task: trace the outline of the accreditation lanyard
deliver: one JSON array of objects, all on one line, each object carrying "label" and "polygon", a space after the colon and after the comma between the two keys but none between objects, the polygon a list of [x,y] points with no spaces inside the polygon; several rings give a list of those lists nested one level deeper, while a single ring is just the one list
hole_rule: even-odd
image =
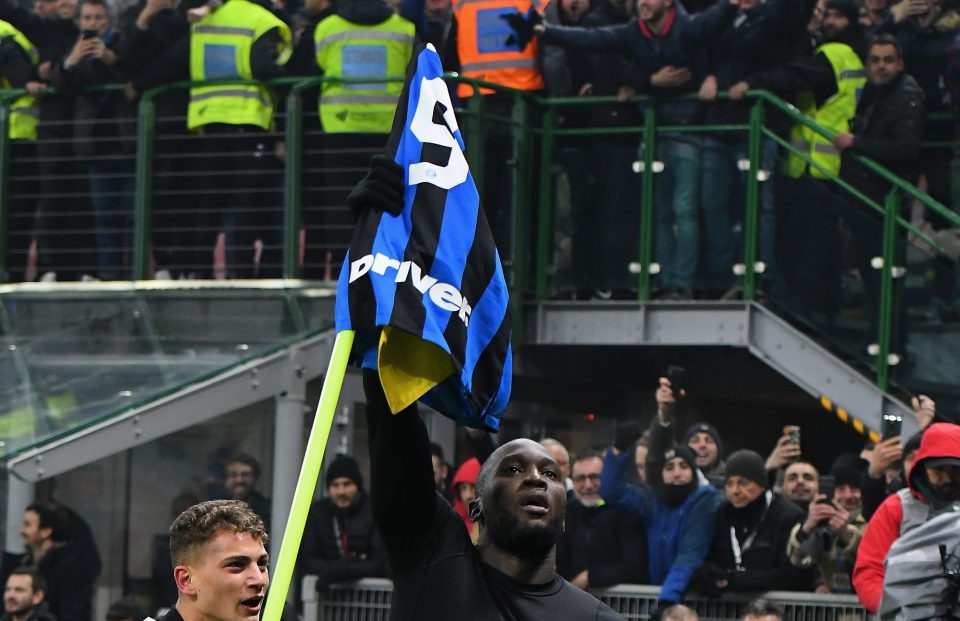
[{"label": "accreditation lanyard", "polygon": [[734,526],[730,526],[730,535],[731,545],[737,570],[743,570],[742,559],[742,555],[748,551],[752,545],[764,520],[767,513],[772,502],[772,494],[769,490],[764,493],[765,499],[765,506],[759,521],[757,523],[741,546],[736,535],[736,530]]}]

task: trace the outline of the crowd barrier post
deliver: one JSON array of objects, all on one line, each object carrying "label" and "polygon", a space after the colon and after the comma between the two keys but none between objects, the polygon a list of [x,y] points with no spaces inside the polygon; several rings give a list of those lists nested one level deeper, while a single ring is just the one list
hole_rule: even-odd
[{"label": "crowd barrier post", "polygon": [[133,276],[133,280],[147,280],[150,276],[150,250],[153,186],[153,163],[155,128],[155,95],[166,88],[159,87],[143,93],[138,108],[136,158],[135,166]]},{"label": "crowd barrier post", "polygon": [[555,180],[551,174],[555,134],[556,107],[548,103],[543,114],[541,142],[540,148],[539,177],[537,253],[535,263],[535,287],[536,299],[541,300],[548,298],[547,267],[549,263],[552,245],[553,217],[554,210],[553,206],[554,184]]},{"label": "crowd barrier post", "polygon": [[759,211],[758,207],[760,193],[759,180],[763,154],[762,148],[764,115],[763,102],[762,98],[758,98],[751,107],[748,140],[748,155],[749,165],[747,173],[746,190],[746,209],[744,233],[744,258],[743,291],[742,296],[744,300],[754,300],[756,283],[756,270],[759,224]]},{"label": "crowd barrier post", "polygon": [[883,234],[880,300],[878,331],[878,352],[876,366],[876,385],[884,391],[889,388],[893,328],[897,313],[894,308],[895,269],[896,255],[897,220],[899,213],[899,193],[895,187],[888,192],[884,202]]},{"label": "crowd barrier post", "polygon": [[6,92],[0,98],[0,280],[5,280],[7,265],[7,254],[10,219],[9,207],[10,203],[10,195],[9,174],[11,169],[10,162],[10,141],[9,137],[10,117],[10,104],[17,98],[22,95],[23,91],[18,90],[16,95]]},{"label": "crowd barrier post", "polygon": [[654,183],[654,172],[656,140],[656,130],[655,107],[651,102],[645,107],[642,157],[641,206],[639,256],[640,269],[638,275],[638,296],[640,301],[647,301],[651,299],[652,287],[651,277],[654,272],[653,262],[654,252],[654,228],[655,224],[654,211],[655,188]]},{"label": "crowd barrier post", "polygon": [[[529,280],[530,226],[534,225],[533,218],[536,211],[532,203],[532,176],[534,172],[533,161],[535,151],[532,136],[530,103],[521,92],[514,92],[510,120],[513,159],[511,166],[514,189],[510,206],[510,234],[507,250],[500,249],[501,261],[507,264],[503,266],[508,285],[514,294],[509,297],[512,316],[518,318],[522,316],[522,299]],[[513,321],[512,326],[512,340],[514,351],[519,349],[523,341],[523,321]]]},{"label": "crowd barrier post", "polygon": [[283,247],[282,272],[284,279],[296,279],[300,276],[299,253],[299,231],[301,226],[302,186],[302,154],[303,150],[302,133],[303,125],[302,118],[303,108],[301,92],[305,84],[301,83],[290,89],[286,102],[283,218]]}]

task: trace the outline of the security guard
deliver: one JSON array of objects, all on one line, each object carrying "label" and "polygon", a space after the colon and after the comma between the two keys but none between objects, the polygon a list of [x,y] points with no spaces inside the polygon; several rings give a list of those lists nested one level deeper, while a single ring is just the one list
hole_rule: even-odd
[{"label": "security guard", "polygon": [[[846,197],[834,187],[832,180],[840,175],[840,152],[829,139],[798,123],[791,131],[791,144],[808,158],[812,163],[791,152],[786,157],[781,174],[774,183],[780,221],[776,230],[790,233],[777,238],[779,262],[789,289],[797,299],[786,301],[802,312],[831,317],[838,311],[840,249],[838,209],[846,209]],[[822,42],[810,57],[751,76],[729,89],[730,98],[740,99],[749,88],[769,90],[777,94],[798,93],[797,106],[816,123],[834,133],[848,132],[850,119],[854,118],[858,98],[866,82],[866,72],[861,59],[862,37],[857,4],[852,0],[827,0],[821,23]]]},{"label": "security guard", "polygon": [[[340,270],[333,260],[343,256],[353,227],[348,212],[338,208],[346,198],[347,191],[359,181],[372,155],[382,151],[386,143],[403,85],[402,81],[415,44],[415,26],[409,21],[399,16],[382,0],[340,0],[332,14],[321,20],[312,32],[317,72],[331,79],[323,83],[319,100],[319,117],[324,133],[319,136],[320,165],[323,191],[315,205],[305,205],[303,216],[306,239],[303,275],[307,278],[329,280]],[[339,79],[373,78],[371,82],[341,81]],[[400,78],[384,82],[383,78]]]},{"label": "security guard", "polygon": [[[281,275],[278,189],[275,180],[280,168],[267,132],[274,129],[274,99],[270,90],[264,86],[227,83],[190,88],[186,128],[205,137],[201,143],[207,156],[199,169],[206,174],[200,185],[200,205],[182,225],[189,231],[198,231],[198,237],[186,241],[198,250],[190,270],[200,276],[211,275],[211,255],[219,234],[224,232],[232,236],[236,260],[229,273],[241,277],[272,277]],[[191,26],[190,37],[170,50],[127,86],[128,96],[189,76],[190,81],[227,80],[268,80],[284,74],[283,66],[292,54],[292,36],[290,28],[262,4],[249,0],[228,0]],[[215,264],[213,274],[219,277],[223,274]]]},{"label": "security guard", "polygon": [[[31,177],[32,164],[39,118],[39,107],[38,98],[32,95],[24,95],[9,103],[8,136],[11,141],[11,167],[9,174],[21,180]],[[7,218],[7,252],[3,262],[6,273],[2,280],[19,281],[24,279],[29,245],[30,245],[36,204],[34,200],[20,196],[34,193],[22,187],[22,181],[16,187],[10,202],[10,214]],[[35,46],[22,32],[6,21],[0,21],[0,89],[25,88],[34,78],[39,56]]]},{"label": "security guard", "polygon": [[321,21],[314,30],[314,38],[317,64],[324,75],[334,79],[323,84],[320,102],[320,114],[323,131],[330,133],[389,133],[403,83],[399,81],[355,83],[338,81],[334,78],[356,79],[361,78],[403,78],[407,64],[411,56],[415,37],[413,24],[395,13],[381,0],[353,0],[344,3],[330,16]]}]

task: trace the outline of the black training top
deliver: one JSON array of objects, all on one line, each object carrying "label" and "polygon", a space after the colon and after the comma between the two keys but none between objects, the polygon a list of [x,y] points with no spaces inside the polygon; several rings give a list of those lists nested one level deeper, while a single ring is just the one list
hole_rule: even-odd
[{"label": "black training top", "polygon": [[390,619],[394,621],[497,621],[582,620],[615,621],[623,618],[591,595],[573,586],[556,574],[550,582],[540,585],[523,584],[500,572],[482,561],[460,518],[435,489],[427,432],[414,405],[396,415],[390,414],[375,371],[366,370],[363,375],[367,400],[367,417],[371,454],[371,496],[375,518],[394,572],[394,591]]}]

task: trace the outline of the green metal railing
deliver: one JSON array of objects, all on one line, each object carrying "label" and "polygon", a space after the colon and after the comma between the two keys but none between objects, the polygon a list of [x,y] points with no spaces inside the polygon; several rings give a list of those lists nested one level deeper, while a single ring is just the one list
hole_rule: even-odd
[{"label": "green metal railing", "polygon": [[[927,243],[939,257],[948,257],[946,250],[900,215],[900,196],[916,200],[952,227],[960,227],[960,216],[873,161],[859,156],[853,156],[868,170],[891,186],[883,205],[877,203],[832,175],[764,124],[767,114],[773,110],[831,140],[834,135],[767,91],[752,91],[746,95],[752,103],[748,124],[676,126],[658,125],[652,99],[636,96],[627,101],[644,106],[643,125],[627,127],[563,128],[557,125],[557,110],[624,102],[612,97],[545,98],[450,74],[449,82],[470,84],[475,91],[484,86],[513,97],[513,108],[510,117],[496,117],[486,114],[484,97],[469,97],[460,115],[465,121],[464,137],[473,176],[482,193],[484,185],[484,134],[489,124],[509,124],[512,147],[510,161],[512,169],[511,232],[500,251],[511,291],[512,309],[519,318],[524,297],[540,300],[548,298],[552,224],[555,207],[551,199],[551,160],[559,137],[635,134],[642,148],[637,165],[641,175],[639,203],[640,224],[636,239],[636,285],[638,301],[650,301],[657,267],[654,258],[655,176],[663,166],[655,158],[658,137],[665,133],[746,132],[749,166],[746,172],[742,273],[738,272],[744,300],[755,300],[761,267],[757,260],[760,229],[760,171],[763,141],[776,141],[783,152],[794,154],[831,177],[831,181],[866,209],[876,212],[883,220],[883,242],[876,382],[883,389],[889,388],[893,325],[896,320],[893,297],[898,240],[908,234]],[[323,77],[294,77],[275,80],[267,85],[286,91],[286,108],[283,213],[283,277],[299,278],[298,233],[301,227],[304,113],[302,93],[332,79]],[[171,90],[211,84],[257,84],[248,80],[170,83],[143,94],[138,106],[133,279],[149,279],[153,188],[155,97]],[[10,140],[6,139],[10,103],[26,91],[0,91],[0,213],[0,274],[5,269]],[[118,90],[119,85],[107,85],[94,90]],[[540,171],[533,170],[538,147]]]}]

